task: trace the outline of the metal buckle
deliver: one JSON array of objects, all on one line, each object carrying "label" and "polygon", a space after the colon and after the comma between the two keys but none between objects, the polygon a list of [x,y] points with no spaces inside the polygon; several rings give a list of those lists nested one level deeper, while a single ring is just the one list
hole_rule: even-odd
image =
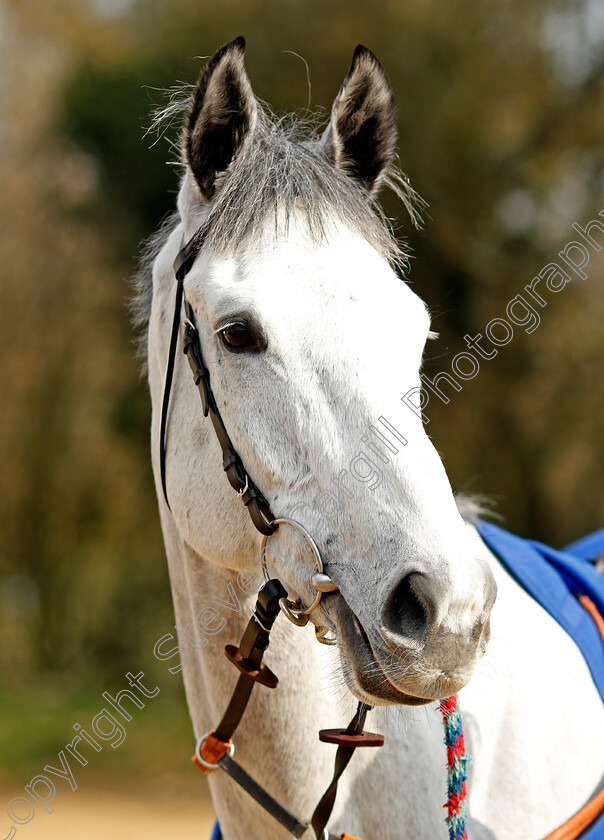
[{"label": "metal buckle", "polygon": [[297,626],[306,626],[310,618],[309,614],[302,610],[301,606],[294,602],[286,598],[280,598],[279,603],[280,607],[285,616],[293,623]]},{"label": "metal buckle", "polygon": [[[207,762],[201,755],[200,751],[202,745],[210,734],[208,730],[198,741],[195,750],[195,757],[200,764],[206,769],[206,772],[210,772],[219,769],[219,764]],[[231,757],[232,757],[235,751],[235,745],[231,743],[225,753]]]}]

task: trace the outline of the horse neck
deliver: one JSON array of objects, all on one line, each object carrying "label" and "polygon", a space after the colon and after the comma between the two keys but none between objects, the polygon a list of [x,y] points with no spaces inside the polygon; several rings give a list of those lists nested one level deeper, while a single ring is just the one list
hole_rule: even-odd
[{"label": "horse neck", "polygon": [[[257,686],[235,735],[236,757],[259,782],[295,813],[308,815],[322,794],[325,781],[330,775],[333,757],[327,750],[317,759],[318,728],[347,724],[354,707],[350,699],[338,705],[332,692],[336,659],[332,651],[317,644],[312,627],[297,628],[280,615],[273,630],[265,662],[280,679],[276,691]],[[194,635],[198,648],[186,641],[181,648],[182,670],[189,709],[197,738],[216,726],[224,713],[239,673],[224,655],[224,644],[238,644],[253,609],[256,595],[245,594],[237,582],[237,572],[218,567],[200,556],[184,543],[167,513],[163,523],[177,625]],[[219,818],[229,819],[226,799],[232,803],[232,782],[226,790],[213,774],[209,777]],[[215,617],[209,628],[224,626],[217,633],[203,634],[198,624],[211,615]],[[313,756],[313,779],[309,781],[305,757]],[[236,807],[247,809],[251,805],[245,796]],[[273,827],[271,820],[266,837],[272,838]],[[222,797],[225,801],[223,814],[221,807]]]}]

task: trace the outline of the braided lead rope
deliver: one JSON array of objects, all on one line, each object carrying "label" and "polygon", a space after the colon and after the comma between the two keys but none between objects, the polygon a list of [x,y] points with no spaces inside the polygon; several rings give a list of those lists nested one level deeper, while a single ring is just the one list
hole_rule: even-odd
[{"label": "braided lead rope", "polygon": [[447,753],[447,802],[444,806],[447,810],[446,822],[448,827],[449,835],[449,840],[468,840],[466,821],[468,813],[466,798],[467,794],[467,774],[466,765],[473,760],[465,748],[465,741],[461,716],[457,704],[457,695],[454,695],[440,702],[440,709],[444,726],[445,742]]}]

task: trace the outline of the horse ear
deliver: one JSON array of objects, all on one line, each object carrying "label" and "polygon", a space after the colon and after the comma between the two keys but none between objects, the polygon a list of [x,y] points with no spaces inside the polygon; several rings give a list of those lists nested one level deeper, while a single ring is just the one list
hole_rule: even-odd
[{"label": "horse ear", "polygon": [[375,194],[394,156],[397,135],[396,124],[396,113],[392,89],[385,71],[376,56],[367,48],[359,44],[355,49],[350,70],[333,104],[330,123],[322,138],[325,150],[335,166],[358,180],[370,194]]},{"label": "horse ear", "polygon": [[214,195],[218,176],[229,167],[254,127],[257,115],[257,104],[244,66],[245,42],[244,37],[238,37],[220,48],[206,65],[198,80],[185,121],[183,136],[183,147],[185,159],[205,199],[209,201]]}]

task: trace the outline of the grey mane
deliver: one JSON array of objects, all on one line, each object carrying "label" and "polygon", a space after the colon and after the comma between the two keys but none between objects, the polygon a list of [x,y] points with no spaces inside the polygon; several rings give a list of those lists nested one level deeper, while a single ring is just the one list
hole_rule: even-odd
[{"label": "grey mane", "polygon": [[132,322],[135,332],[137,351],[136,355],[141,364],[143,375],[147,374],[148,336],[148,330],[152,304],[153,292],[153,286],[152,275],[154,262],[171,234],[179,222],[179,212],[171,212],[162,222],[156,231],[142,243],[137,271],[132,279],[132,293],[129,305]]},{"label": "grey mane", "polygon": [[493,510],[494,502],[490,497],[480,494],[472,494],[464,492],[455,492],[455,499],[458,510],[463,520],[469,524],[473,524],[478,518],[487,519],[494,519],[502,522],[503,517]]},{"label": "grey mane", "polygon": [[[267,222],[272,219],[275,236],[282,235],[286,230],[293,209],[302,210],[308,233],[316,243],[326,239],[335,220],[343,222],[354,232],[366,239],[391,262],[406,266],[407,259],[378,205],[371,201],[355,180],[333,166],[315,133],[309,133],[309,122],[290,117],[279,120],[259,110],[258,122],[249,141],[242,150],[220,184],[205,225],[204,234],[206,244],[217,252],[231,254],[266,232]],[[391,186],[401,198],[414,221],[418,221],[421,202],[406,179],[398,173],[392,173],[389,180]]]},{"label": "grey mane", "polygon": [[[307,121],[290,116],[279,119],[259,108],[258,121],[252,136],[222,179],[203,227],[204,246],[222,254],[233,254],[266,233],[268,224],[272,222],[275,237],[284,234],[294,209],[302,209],[308,233],[314,242],[318,243],[328,238],[334,220],[341,221],[351,230],[364,238],[395,267],[404,272],[408,264],[407,254],[395,237],[389,222],[379,207],[353,179],[336,169],[327,157],[317,133]],[[144,243],[138,269],[133,282],[134,292],[131,307],[134,325],[138,335],[138,353],[144,365],[147,352],[147,332],[151,309],[153,263],[178,221],[178,214],[172,214],[162,224],[157,232]],[[393,167],[383,180],[401,199],[413,223],[419,225],[424,204],[401,172]]]}]

